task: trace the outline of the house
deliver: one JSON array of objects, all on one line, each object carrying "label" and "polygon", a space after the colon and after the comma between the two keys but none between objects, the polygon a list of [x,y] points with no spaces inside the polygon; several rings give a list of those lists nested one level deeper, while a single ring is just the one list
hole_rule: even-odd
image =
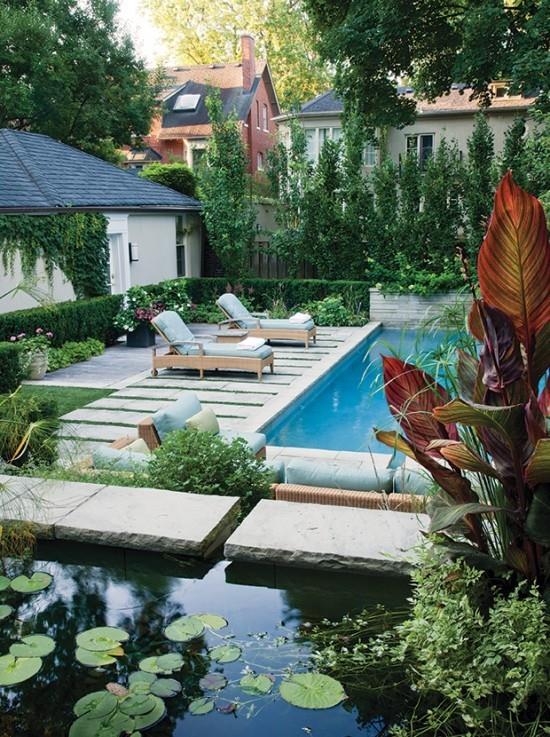
[{"label": "house", "polygon": [[[45,214],[85,212],[101,212],[107,216],[111,259],[111,289],[113,293],[123,293],[129,286],[147,284],[181,276],[201,276],[202,232],[199,202],[164,186],[146,180],[44,135],[0,128],[0,215],[30,214],[38,217]],[[37,271],[41,287],[49,290],[55,302],[75,298],[72,288],[60,270],[54,276],[53,286],[48,285],[43,268]],[[18,292],[13,298],[2,300],[0,306],[4,312],[35,306],[34,299]],[[0,267],[0,295],[21,282],[21,268],[17,264],[12,275]]]},{"label": "house", "polygon": [[[415,150],[420,161],[426,160],[444,137],[447,141],[455,140],[462,155],[467,156],[467,141],[474,128],[475,115],[480,109],[477,101],[470,99],[471,90],[464,85],[454,84],[449,94],[439,97],[433,102],[416,101],[416,121],[402,128],[389,127],[380,138],[383,148],[396,163],[408,150]],[[342,124],[343,104],[334,91],[330,90],[303,105],[298,115],[306,133],[309,157],[316,163],[323,144],[327,137],[337,141],[342,135]],[[495,83],[492,90],[493,96],[492,104],[486,111],[487,119],[494,133],[495,153],[502,152],[505,132],[517,115],[526,115],[536,98],[508,95],[504,83]],[[380,161],[381,149],[369,143],[365,150],[364,159],[366,168],[374,166]],[[284,136],[291,114],[277,116],[276,123]],[[400,87],[399,93],[414,100],[414,90],[409,87]]]},{"label": "house", "polygon": [[126,165],[131,168],[140,168],[154,160],[155,153],[162,162],[183,161],[195,168],[203,153],[212,130],[205,101],[209,88],[220,88],[225,114],[234,113],[237,117],[248,152],[250,173],[255,174],[265,168],[267,151],[273,146],[276,128],[273,118],[281,114],[268,63],[255,59],[255,40],[250,34],[242,33],[241,38],[241,61],[233,63],[175,67],[166,71],[168,86],[161,97],[161,112],[153,121],[150,134],[144,138],[146,155],[143,161],[136,161],[136,149],[127,152]]}]

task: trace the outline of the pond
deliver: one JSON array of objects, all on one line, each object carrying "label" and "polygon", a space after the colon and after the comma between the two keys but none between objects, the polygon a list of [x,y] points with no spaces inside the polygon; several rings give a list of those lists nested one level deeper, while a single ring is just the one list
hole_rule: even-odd
[{"label": "pond", "polygon": [[[169,653],[181,653],[184,661],[172,674],[162,674],[180,683],[183,691],[165,699],[167,716],[143,734],[152,737],[305,737],[351,737],[355,735],[370,737],[383,734],[383,719],[366,704],[353,703],[349,698],[331,708],[320,710],[298,708],[282,699],[278,692],[284,673],[307,671],[310,651],[306,633],[310,624],[377,604],[402,608],[409,591],[407,578],[388,578],[232,564],[222,560],[207,563],[154,554],[65,543],[42,542],[26,572],[45,571],[54,578],[48,587],[34,594],[18,595],[6,588],[0,595],[0,603],[14,605],[14,612],[0,623],[2,655],[19,636],[42,633],[55,639],[55,651],[43,658],[43,666],[33,678],[10,688],[0,688],[0,737],[61,737],[67,735],[74,720],[73,707],[78,700],[115,682],[128,686],[128,675],[137,671],[144,658]],[[114,663],[100,670],[82,665],[75,658],[76,636],[85,630],[105,625],[121,628],[129,635]],[[227,627],[205,627],[203,633],[188,642],[169,641],[163,629],[179,617],[202,613],[216,614],[228,621]],[[249,672],[268,676],[273,685],[268,695],[245,693],[238,681]],[[214,662],[213,646],[231,645],[238,658],[228,663]],[[189,703],[203,697],[209,713],[198,715],[189,713]],[[83,731],[83,737],[111,737],[112,732]],[[215,672],[214,680],[200,680]]]}]

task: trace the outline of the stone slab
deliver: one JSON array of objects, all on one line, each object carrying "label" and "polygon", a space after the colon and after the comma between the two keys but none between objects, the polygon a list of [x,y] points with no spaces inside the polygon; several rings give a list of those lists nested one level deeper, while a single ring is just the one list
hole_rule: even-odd
[{"label": "stone slab", "polygon": [[421,541],[421,530],[427,528],[428,516],[397,512],[267,500],[262,500],[246,518],[225,544],[225,556],[230,560],[291,566],[387,573],[408,573],[414,554],[413,548]]},{"label": "stone slab", "polygon": [[122,436],[129,434],[129,426],[92,424],[69,422],[63,422],[58,432],[59,437],[76,437],[91,440],[104,441],[106,442],[115,440]]},{"label": "stone slab", "polygon": [[209,496],[146,488],[108,486],[102,488],[95,496],[59,521],[54,530],[56,538],[97,544],[205,557],[225,541],[236,526],[240,501],[237,497]]}]

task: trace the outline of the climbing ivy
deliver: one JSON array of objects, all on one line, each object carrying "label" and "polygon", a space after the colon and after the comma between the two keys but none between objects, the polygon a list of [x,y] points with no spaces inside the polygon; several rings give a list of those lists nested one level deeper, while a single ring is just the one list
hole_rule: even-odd
[{"label": "climbing ivy", "polygon": [[108,294],[109,254],[109,246],[107,232],[107,218],[101,213],[68,213],[70,214],[30,215],[21,214],[0,216],[0,253],[4,270],[13,273],[17,254],[20,258],[22,273],[25,278],[31,277],[35,274],[37,263],[42,259],[48,279],[52,280],[55,267],[61,269],[72,285],[77,298],[86,298]]}]

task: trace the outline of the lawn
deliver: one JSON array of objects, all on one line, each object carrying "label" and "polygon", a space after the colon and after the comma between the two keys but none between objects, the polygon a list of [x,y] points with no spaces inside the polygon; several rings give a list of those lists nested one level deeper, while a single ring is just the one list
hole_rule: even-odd
[{"label": "lawn", "polygon": [[75,409],[81,408],[93,401],[109,396],[113,390],[105,389],[84,388],[76,387],[41,386],[31,385],[23,385],[20,390],[23,396],[38,396],[56,401],[58,408],[58,416],[60,417]]}]

